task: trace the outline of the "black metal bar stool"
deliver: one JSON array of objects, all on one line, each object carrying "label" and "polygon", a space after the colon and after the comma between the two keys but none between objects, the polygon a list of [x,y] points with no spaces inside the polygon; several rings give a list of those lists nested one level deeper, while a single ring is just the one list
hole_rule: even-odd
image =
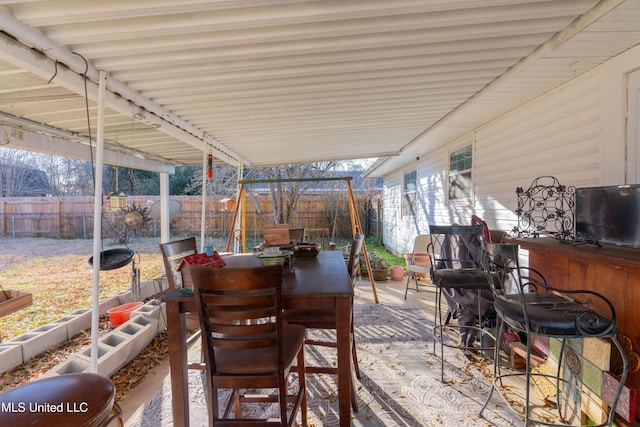
[{"label": "black metal bar stool", "polygon": [[[581,419],[580,404],[573,405],[578,396],[598,404],[588,393],[584,393],[580,383],[572,379],[572,373],[581,363],[578,355],[567,346],[570,339],[602,338],[612,343],[618,351],[622,366],[616,379],[619,383],[609,409],[600,406],[602,421],[586,424],[593,426],[612,426],[617,405],[629,371],[626,355],[617,337],[616,311],[611,302],[599,293],[589,290],[562,290],[550,286],[538,271],[518,265],[518,245],[509,244],[483,243],[483,263],[494,297],[494,307],[498,317],[498,336],[502,335],[502,329],[507,326],[514,331],[526,334],[526,366],[524,372],[512,372],[502,373],[500,369],[499,344],[494,351],[494,379],[491,391],[480,412],[481,417],[498,383],[505,377],[525,376],[524,422],[527,426],[531,423],[550,426],[561,426],[567,424],[554,422],[532,414],[531,388],[546,382],[554,388],[559,419],[566,422],[570,417]],[[559,339],[560,343],[557,359],[557,368],[554,376],[550,371],[532,370],[532,335]],[[603,306],[609,312],[604,314],[599,311]],[[577,407],[570,413],[571,407]]]},{"label": "black metal bar stool", "polygon": [[[428,249],[431,265],[430,273],[432,282],[437,288],[433,331],[434,339],[434,355],[436,350],[436,344],[440,343],[441,367],[441,379],[444,383],[444,346],[466,350],[488,351],[493,349],[493,342],[489,348],[482,345],[483,336],[489,336],[488,342],[496,341],[489,331],[482,329],[482,317],[487,309],[493,302],[485,271],[481,267],[481,242],[483,231],[483,225],[462,226],[458,225],[445,226],[437,225],[429,225],[430,243]],[[456,342],[448,338],[444,332],[449,329],[456,330],[460,333],[460,341]],[[442,300],[443,296],[447,299],[448,309],[446,319],[442,320]],[[457,325],[450,323],[451,317],[458,319]]]}]

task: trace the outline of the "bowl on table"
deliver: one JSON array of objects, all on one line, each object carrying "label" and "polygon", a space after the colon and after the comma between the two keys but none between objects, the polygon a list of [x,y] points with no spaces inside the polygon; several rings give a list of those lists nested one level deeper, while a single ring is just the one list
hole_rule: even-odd
[{"label": "bowl on table", "polygon": [[256,254],[256,255],[261,261],[263,265],[275,265],[280,264],[280,265],[284,264],[287,259],[294,253],[288,250],[282,250],[278,249],[278,251],[261,252]]},{"label": "bowl on table", "polygon": [[304,258],[312,258],[317,256],[320,250],[320,244],[314,243],[300,243],[302,244],[295,245],[293,249],[295,257]]}]

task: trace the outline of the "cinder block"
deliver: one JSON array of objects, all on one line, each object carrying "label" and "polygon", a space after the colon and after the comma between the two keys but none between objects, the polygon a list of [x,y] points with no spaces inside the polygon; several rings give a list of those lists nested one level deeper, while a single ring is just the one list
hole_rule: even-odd
[{"label": "cinder block", "polygon": [[131,292],[127,290],[120,293],[115,296],[118,298],[119,305],[125,304],[135,301],[132,297]]},{"label": "cinder block", "polygon": [[73,355],[63,362],[57,365],[45,373],[42,377],[49,377],[57,375],[61,375],[73,373],[79,373],[87,371],[88,373],[90,366],[90,362],[85,361],[78,358],[77,356]]},{"label": "cinder block", "polygon": [[127,334],[131,336],[130,345],[133,356],[131,359],[137,355],[149,345],[149,344],[157,334],[158,320],[147,316],[135,316],[118,328],[121,335]]},{"label": "cinder block", "polygon": [[[121,357],[124,354],[128,352],[128,349],[121,347],[112,347],[105,345],[99,341],[97,349],[98,350],[97,369],[99,374],[105,376],[109,377],[120,369],[125,364]],[[86,362],[90,367],[91,363],[91,347],[89,347],[76,354],[75,357]]]},{"label": "cinder block", "polygon": [[18,344],[2,343],[0,346],[0,373],[3,373],[23,363],[22,347]]},{"label": "cinder block", "polygon": [[166,327],[166,303],[164,303],[159,300],[151,300],[146,303],[142,306],[131,313],[131,318],[142,315],[154,318],[158,321],[156,334],[162,332]]},{"label": "cinder block", "polygon": [[64,324],[67,329],[67,338],[70,339],[74,337],[84,330],[89,329],[91,325],[91,309],[81,309],[64,317],[57,320],[52,323],[60,324]]},{"label": "cinder block", "polygon": [[144,300],[155,296],[163,291],[162,282],[154,280],[152,280],[141,284],[140,288],[140,292],[139,299]]},{"label": "cinder block", "polygon": [[[120,334],[115,329],[99,339],[98,346],[98,358],[97,362],[98,368],[98,373],[105,376],[110,376],[116,372],[131,359],[136,356],[131,354],[132,345],[128,336]],[[75,354],[74,357],[81,361],[88,366],[91,366],[91,345]]]},{"label": "cinder block", "polygon": [[121,305],[117,296],[116,296],[109,298],[100,302],[99,307],[99,312],[101,315],[106,313],[107,311],[108,310],[119,305]]},{"label": "cinder block", "polygon": [[22,348],[22,353],[23,361],[27,361],[46,350],[52,347],[59,345],[67,340],[67,330],[66,325],[62,324],[51,323],[40,327],[20,336],[7,341],[9,343],[18,343]]}]

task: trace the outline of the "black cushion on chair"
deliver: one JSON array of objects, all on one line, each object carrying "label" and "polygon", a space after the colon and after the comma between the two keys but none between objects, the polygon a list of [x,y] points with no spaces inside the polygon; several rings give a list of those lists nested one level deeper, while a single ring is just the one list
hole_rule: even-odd
[{"label": "black cushion on chair", "polygon": [[483,270],[475,268],[460,268],[458,269],[436,269],[432,270],[434,284],[448,288],[485,288],[489,288],[487,279],[487,275]]},{"label": "black cushion on chair", "polygon": [[7,391],[0,394],[0,402],[4,408],[0,413],[0,426],[35,426],[50,427],[59,426],[63,427],[70,426],[86,427],[100,426],[107,420],[114,404],[115,396],[115,386],[110,379],[100,375],[91,373],[78,373],[54,376],[32,382]]},{"label": "black cushion on chair", "polygon": [[[558,295],[547,293],[530,292],[523,294],[525,301],[531,333],[547,335],[570,337],[597,335],[606,331],[611,325],[611,319],[596,313],[579,303]],[[497,313],[510,326],[519,330],[527,330],[519,294],[505,296],[495,301],[494,306]]]}]

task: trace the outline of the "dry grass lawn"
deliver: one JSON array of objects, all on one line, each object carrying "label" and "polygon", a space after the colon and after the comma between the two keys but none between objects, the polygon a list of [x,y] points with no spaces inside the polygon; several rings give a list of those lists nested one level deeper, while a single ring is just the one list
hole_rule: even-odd
[{"label": "dry grass lawn", "polygon": [[[14,238],[0,237],[0,285],[5,290],[19,290],[31,293],[33,297],[33,305],[0,318],[0,342],[20,335],[39,326],[52,322],[79,309],[91,307],[93,276],[92,268],[87,262],[93,251],[93,241],[89,239],[70,240],[42,238]],[[135,258],[136,265],[141,271],[141,283],[164,274],[158,243],[160,242],[159,238],[137,238],[126,245],[136,253]],[[131,264],[116,270],[100,272],[100,300],[131,288]],[[122,246],[103,241],[104,250]]]}]

